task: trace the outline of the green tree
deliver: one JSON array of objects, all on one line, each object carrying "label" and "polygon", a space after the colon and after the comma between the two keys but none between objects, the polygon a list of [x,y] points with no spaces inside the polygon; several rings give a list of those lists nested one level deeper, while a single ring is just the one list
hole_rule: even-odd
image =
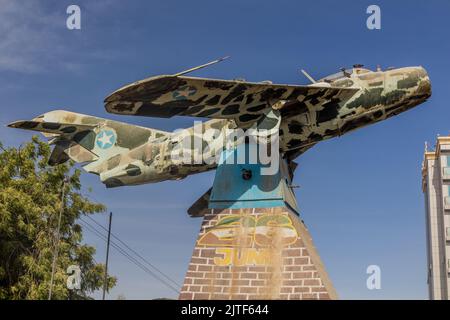
[{"label": "green tree", "polygon": [[[76,222],[80,216],[105,211],[105,205],[91,202],[81,194],[80,170],[75,168],[73,161],[53,167],[47,165],[50,154],[50,147],[35,135],[31,141],[21,148],[5,148],[0,144],[0,299],[47,299],[49,290],[52,266],[53,252],[57,240],[56,233],[59,214],[62,207],[62,215],[60,228],[59,251],[53,285],[52,299],[88,299],[92,292],[103,287],[104,265],[94,262],[95,247],[82,244],[83,235],[81,226]],[[81,270],[81,288],[77,290],[68,290],[67,285],[67,268],[71,265],[77,265]],[[117,281],[114,277],[108,277],[108,288],[113,287]]]}]

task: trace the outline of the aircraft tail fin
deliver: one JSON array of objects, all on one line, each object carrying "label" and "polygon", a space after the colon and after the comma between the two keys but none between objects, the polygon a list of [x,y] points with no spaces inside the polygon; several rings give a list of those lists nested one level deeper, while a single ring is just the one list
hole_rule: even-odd
[{"label": "aircraft tail fin", "polygon": [[63,163],[70,159],[82,163],[91,163],[100,159],[107,159],[117,154],[130,150],[147,142],[153,140],[164,139],[169,133],[162,131],[86,115],[62,110],[56,110],[44,114],[38,117],[28,121],[17,121],[7,125],[11,127],[41,132],[45,137],[50,138],[49,143],[55,146],[49,159],[49,165],[55,165]]},{"label": "aircraft tail fin", "polygon": [[35,131],[42,133],[44,136],[51,139],[49,143],[55,146],[50,156],[48,163],[53,166],[63,163],[70,159],[74,160],[76,162],[89,162],[97,160],[99,158],[85,143],[83,146],[83,139],[92,134],[97,125],[90,125],[71,123],[66,123],[46,121],[36,118],[29,121],[18,121],[8,124],[8,127],[17,128]]}]

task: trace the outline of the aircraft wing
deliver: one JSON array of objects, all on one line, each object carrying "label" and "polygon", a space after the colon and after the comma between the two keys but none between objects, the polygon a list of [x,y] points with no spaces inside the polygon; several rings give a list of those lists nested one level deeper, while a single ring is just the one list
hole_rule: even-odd
[{"label": "aircraft wing", "polygon": [[105,99],[105,107],[108,112],[118,114],[169,118],[176,115],[227,119],[235,119],[239,123],[250,123],[255,121],[270,108],[282,109],[283,102],[295,101],[316,104],[322,104],[332,100],[337,102],[350,98],[359,88],[330,87],[309,85],[305,86],[249,82],[233,80],[222,80],[180,76],[164,75],[141,80],[123,87],[114,92]]},{"label": "aircraft wing", "polygon": [[40,132],[44,134],[56,135],[73,134],[77,132],[92,130],[97,125],[87,125],[67,123],[49,122],[31,120],[29,121],[25,121],[21,120],[23,121],[18,121],[8,124],[8,127],[24,129],[29,130],[36,131]]}]

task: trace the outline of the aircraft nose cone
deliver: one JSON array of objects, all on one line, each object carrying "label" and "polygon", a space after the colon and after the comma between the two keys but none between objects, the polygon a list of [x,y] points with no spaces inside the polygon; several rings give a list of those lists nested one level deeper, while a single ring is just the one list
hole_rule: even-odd
[{"label": "aircraft nose cone", "polygon": [[422,95],[423,95],[425,99],[431,96],[431,82],[427,72],[423,67],[417,67],[416,70],[417,73],[419,78],[417,89],[417,94]]}]

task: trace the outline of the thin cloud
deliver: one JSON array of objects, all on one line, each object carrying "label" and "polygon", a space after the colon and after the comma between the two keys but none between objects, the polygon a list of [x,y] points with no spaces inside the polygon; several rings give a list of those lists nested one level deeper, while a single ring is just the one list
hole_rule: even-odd
[{"label": "thin cloud", "polygon": [[[94,33],[87,34],[83,29],[71,31],[66,28],[66,22],[67,16],[66,12],[67,4],[60,2],[45,2],[34,0],[23,1],[9,0],[0,0],[0,32],[2,36],[0,40],[0,71],[11,71],[23,73],[39,73],[47,70],[62,69],[72,72],[77,72],[85,64],[92,60],[96,61],[104,56],[104,52],[95,47]],[[84,8],[94,15],[100,12],[105,8],[112,5],[110,1],[96,1],[96,5],[80,5],[82,9],[82,24],[83,20]]]}]

